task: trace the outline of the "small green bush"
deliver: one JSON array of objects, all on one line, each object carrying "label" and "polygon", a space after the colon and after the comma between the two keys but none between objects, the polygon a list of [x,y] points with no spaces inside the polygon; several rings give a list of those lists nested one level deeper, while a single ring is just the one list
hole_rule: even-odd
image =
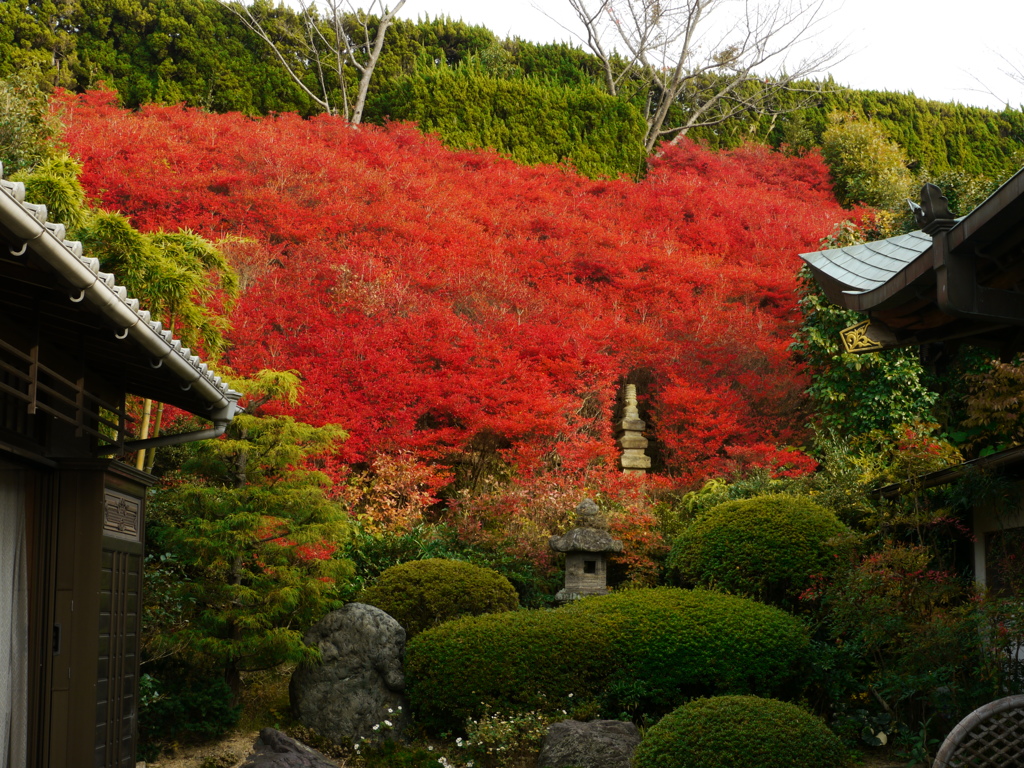
[{"label": "small green bush", "polygon": [[426,559],[407,562],[387,569],[383,572],[374,586],[362,591],[360,601],[379,608],[395,618],[411,638],[425,630],[456,618],[515,610],[519,605],[517,592],[508,579],[492,570],[461,561],[438,559]]},{"label": "small green bush", "polygon": [[484,712],[559,711],[599,706],[604,716],[662,715],[692,697],[726,693],[750,693],[788,696],[798,692],[809,641],[800,621],[780,610],[746,599],[699,590],[657,589],[627,591],[584,600],[557,610],[523,611],[461,619],[424,632],[409,643],[406,654],[406,677],[410,702],[418,721],[437,731],[460,729],[468,718],[479,718]]},{"label": "small green bush", "polygon": [[888,137],[880,124],[869,120],[863,120],[854,113],[833,113],[829,118],[830,123],[822,135],[821,142],[823,158],[830,168],[836,197],[843,205],[850,206],[858,202],[892,211],[905,210],[904,200],[914,195],[915,179],[907,167],[907,159],[902,148]]},{"label": "small green bush", "polygon": [[749,596],[766,603],[792,609],[798,605],[799,595],[810,586],[812,577],[847,562],[853,534],[832,512],[803,497],[778,494],[721,503],[699,516],[676,540],[668,559],[669,568],[675,573],[681,586],[713,586],[737,594]]},{"label": "small green bush", "polygon": [[792,704],[753,696],[723,696],[692,701],[675,710],[649,729],[633,756],[633,768],[793,768],[841,768],[850,762],[841,742],[820,719]]}]

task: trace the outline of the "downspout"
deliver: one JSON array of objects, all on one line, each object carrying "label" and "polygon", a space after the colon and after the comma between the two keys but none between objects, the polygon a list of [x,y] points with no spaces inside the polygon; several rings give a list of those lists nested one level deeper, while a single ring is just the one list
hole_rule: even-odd
[{"label": "downspout", "polygon": [[126,442],[119,446],[115,445],[105,446],[98,451],[98,455],[119,455],[137,450],[177,445],[198,441],[217,438],[223,435],[231,421],[238,412],[245,411],[237,405],[241,393],[230,389],[226,394],[227,404],[220,408],[211,416],[214,426],[206,429],[139,440]]}]

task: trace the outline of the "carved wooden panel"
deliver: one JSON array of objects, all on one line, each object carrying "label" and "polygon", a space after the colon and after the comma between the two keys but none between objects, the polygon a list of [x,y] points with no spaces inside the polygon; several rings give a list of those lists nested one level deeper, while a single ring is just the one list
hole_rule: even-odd
[{"label": "carved wooden panel", "polygon": [[103,523],[104,535],[110,536],[131,541],[140,541],[141,525],[141,500],[114,490],[107,489],[105,493]]}]

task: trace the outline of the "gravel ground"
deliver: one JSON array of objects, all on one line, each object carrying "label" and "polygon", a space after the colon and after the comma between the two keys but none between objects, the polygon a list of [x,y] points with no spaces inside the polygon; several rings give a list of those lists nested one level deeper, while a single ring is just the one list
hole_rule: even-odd
[{"label": "gravel ground", "polygon": [[220,741],[194,746],[182,747],[173,755],[163,755],[158,760],[145,763],[138,763],[136,768],[237,768],[252,751],[258,734],[257,730],[246,732],[234,732]]}]

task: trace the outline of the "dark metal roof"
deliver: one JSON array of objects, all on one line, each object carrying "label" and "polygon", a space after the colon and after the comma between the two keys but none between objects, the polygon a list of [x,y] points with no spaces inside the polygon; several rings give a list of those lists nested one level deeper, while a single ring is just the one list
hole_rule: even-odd
[{"label": "dark metal roof", "polygon": [[846,291],[852,293],[866,292],[885,284],[928,249],[932,243],[931,237],[919,230],[887,239],[835,249],[801,254],[801,258],[810,265],[844,286]]},{"label": "dark metal roof", "polygon": [[37,325],[40,337],[76,356],[84,356],[104,378],[123,387],[123,391],[171,404],[208,419],[232,418],[238,395],[156,320],[116,282],[115,276],[101,271],[98,260],[84,256],[81,243],[65,240],[65,226],[48,221],[46,207],[24,203],[25,190],[22,184],[3,180],[0,164],[0,301],[0,311],[13,323]]},{"label": "dark metal roof", "polygon": [[908,345],[962,339],[997,347],[1005,357],[1024,347],[1024,171],[1019,172],[967,216],[955,220],[949,212],[945,200],[935,185],[924,185],[921,206],[913,206],[923,229],[887,239],[844,248],[801,254],[828,298],[841,307],[869,314],[872,322],[891,332],[889,345]]}]

